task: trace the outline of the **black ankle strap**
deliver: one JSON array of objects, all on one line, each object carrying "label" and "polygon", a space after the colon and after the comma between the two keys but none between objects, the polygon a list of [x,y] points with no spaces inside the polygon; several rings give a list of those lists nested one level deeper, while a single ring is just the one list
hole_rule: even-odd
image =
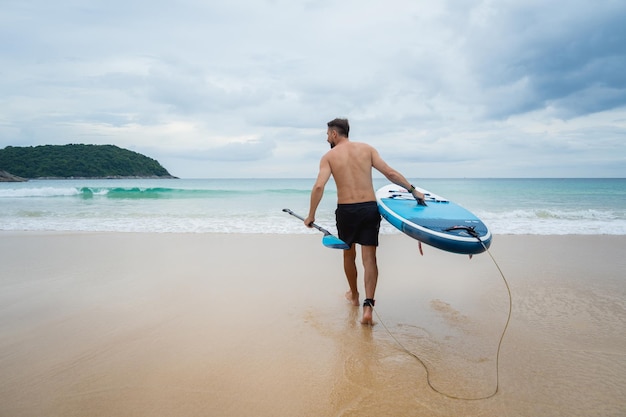
[{"label": "black ankle strap", "polygon": [[373,299],[369,299],[369,298],[364,300],[363,307],[374,307],[375,303],[375,300]]}]

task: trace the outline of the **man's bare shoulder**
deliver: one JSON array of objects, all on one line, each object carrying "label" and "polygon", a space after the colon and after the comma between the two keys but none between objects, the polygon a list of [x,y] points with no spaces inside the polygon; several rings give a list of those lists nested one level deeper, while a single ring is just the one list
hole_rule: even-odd
[{"label": "man's bare shoulder", "polygon": [[367,143],[363,142],[353,141],[349,142],[356,146],[361,147],[368,148],[372,148],[372,146]]},{"label": "man's bare shoulder", "polygon": [[372,158],[378,153],[373,146],[363,142],[349,142],[333,148],[324,155],[323,159],[331,161],[341,161],[347,159],[345,158],[360,160]]},{"label": "man's bare shoulder", "polygon": [[353,143],[357,145],[358,149],[364,152],[374,153],[377,152],[375,148],[371,145],[367,143],[363,142],[355,142]]},{"label": "man's bare shoulder", "polygon": [[377,153],[376,149],[371,145],[367,143],[363,142],[351,142],[354,146],[351,153],[355,156],[361,158],[370,158],[374,157]]},{"label": "man's bare shoulder", "polygon": [[348,145],[342,148],[338,146],[332,149],[331,150],[331,151],[335,151],[341,149],[344,151],[352,152],[356,150],[357,151],[361,152],[374,151],[375,149],[370,145],[364,142],[359,142],[351,141],[345,144]]}]

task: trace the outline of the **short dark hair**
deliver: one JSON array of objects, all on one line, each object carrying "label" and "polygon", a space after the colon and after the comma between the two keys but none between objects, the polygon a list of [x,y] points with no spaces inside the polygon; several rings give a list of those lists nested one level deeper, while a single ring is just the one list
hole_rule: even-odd
[{"label": "short dark hair", "polygon": [[347,137],[349,136],[349,132],[350,128],[349,123],[347,119],[339,118],[337,118],[327,123],[329,129],[333,129],[334,130],[340,135]]}]

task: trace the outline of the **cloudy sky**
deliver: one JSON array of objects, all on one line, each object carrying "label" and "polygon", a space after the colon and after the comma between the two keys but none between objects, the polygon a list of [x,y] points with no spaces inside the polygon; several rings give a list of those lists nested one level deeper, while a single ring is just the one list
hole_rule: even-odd
[{"label": "cloudy sky", "polygon": [[351,123],[351,140],[371,143],[390,164],[411,178],[465,177],[626,177],[626,2],[622,0],[436,0],[221,0],[0,0],[0,147],[75,143],[112,144],[146,154],[162,163],[174,175],[185,178],[245,177],[315,177],[321,155],[327,151],[326,122],[336,117],[347,117]]}]

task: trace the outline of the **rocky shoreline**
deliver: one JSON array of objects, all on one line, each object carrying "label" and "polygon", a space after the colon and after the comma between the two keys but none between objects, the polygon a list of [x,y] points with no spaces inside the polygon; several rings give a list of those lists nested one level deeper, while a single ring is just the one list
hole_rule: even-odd
[{"label": "rocky shoreline", "polygon": [[0,182],[25,182],[29,180],[27,179],[16,176],[7,172],[3,170],[0,170]]},{"label": "rocky shoreline", "polygon": [[[114,175],[116,176],[92,177],[46,177],[32,178],[38,180],[69,180],[100,179],[177,179],[179,178],[171,175],[167,176],[120,176]],[[0,170],[0,182],[25,182],[29,181],[29,179],[16,176],[4,170]]]},{"label": "rocky shoreline", "polygon": [[86,177],[78,177],[74,176],[66,177],[45,177],[31,178],[38,180],[74,180],[97,179],[179,179],[179,177],[171,176],[172,175],[160,176],[155,175],[147,176],[129,176],[114,175],[110,176]]}]

